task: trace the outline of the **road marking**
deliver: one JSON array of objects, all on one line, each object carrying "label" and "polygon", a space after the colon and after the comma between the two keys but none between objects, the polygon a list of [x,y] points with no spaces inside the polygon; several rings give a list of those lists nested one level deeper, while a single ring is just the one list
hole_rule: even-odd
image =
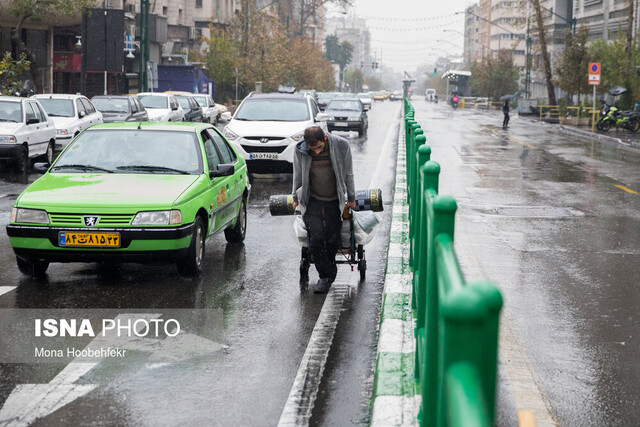
[{"label": "road marking", "polygon": [[538,148],[527,143],[512,136],[509,136],[509,138],[518,143],[528,147],[532,149],[536,149]]},{"label": "road marking", "polygon": [[637,194],[639,193],[626,187],[621,185],[616,185],[614,186],[622,190],[632,194]]},{"label": "road marking", "polygon": [[2,295],[6,293],[10,292],[18,287],[14,286],[0,286],[0,295]]},{"label": "road marking", "polygon": [[535,427],[535,419],[534,415],[532,411],[526,411],[522,410],[518,412],[518,426],[521,427]]},{"label": "road marking", "polygon": [[395,162],[392,150],[399,131],[398,127],[400,124],[400,114],[401,110],[399,110],[391,125],[388,129],[375,171],[367,188],[381,188],[384,173],[389,175],[389,171],[393,171],[393,162]]},{"label": "road marking", "polygon": [[356,276],[347,268],[339,268],[337,276],[328,293],[304,354],[287,400],[277,426],[308,426],[328,355],[341,312],[348,300],[351,287],[350,279]]}]

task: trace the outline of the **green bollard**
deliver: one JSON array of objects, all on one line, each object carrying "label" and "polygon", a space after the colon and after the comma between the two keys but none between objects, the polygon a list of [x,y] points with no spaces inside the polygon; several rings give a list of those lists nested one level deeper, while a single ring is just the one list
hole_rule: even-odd
[{"label": "green bollard", "polygon": [[[416,137],[416,142],[418,146],[416,157],[416,172],[414,172],[412,187],[416,189],[414,197],[409,207],[409,236],[410,246],[409,265],[412,270],[417,263],[417,261],[414,255],[415,243],[415,232],[418,221],[417,215],[421,201],[422,194],[419,190],[421,185],[421,180],[422,178],[420,172],[423,165],[430,160],[431,148],[425,144],[426,142],[424,135],[418,134]],[[419,129],[415,132],[420,132],[423,130]]]}]

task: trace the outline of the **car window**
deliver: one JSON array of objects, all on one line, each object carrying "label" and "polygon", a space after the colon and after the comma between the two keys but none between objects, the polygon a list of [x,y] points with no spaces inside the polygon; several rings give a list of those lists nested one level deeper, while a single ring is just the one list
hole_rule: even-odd
[{"label": "car window", "polygon": [[228,145],[224,138],[216,131],[212,129],[208,129],[207,132],[209,136],[213,138],[215,146],[218,148],[221,158],[222,163],[227,164],[231,164],[235,163],[237,159],[234,152]]},{"label": "car window", "polygon": [[300,99],[264,98],[262,99],[247,99],[241,104],[235,118],[238,120],[255,121],[302,121],[309,120],[309,112],[306,99]]},{"label": "car window", "polygon": [[43,110],[37,102],[30,102],[31,105],[36,115],[40,120],[42,122],[46,122],[47,120],[45,112]]},{"label": "car window", "polygon": [[96,110],[93,104],[86,98],[80,98],[80,99],[82,103],[85,108],[87,114],[91,114],[96,112]]},{"label": "car window", "polygon": [[167,109],[168,101],[167,97],[162,96],[142,95],[138,95],[138,98],[142,104],[145,108],[158,109]]},{"label": "car window", "polygon": [[193,97],[194,99],[197,103],[199,105],[202,107],[206,107],[212,104],[208,104],[208,96],[200,95],[202,96],[195,96]]},{"label": "car window", "polygon": [[0,122],[22,122],[22,108],[21,103],[18,102],[0,101]]},{"label": "car window", "polygon": [[[130,129],[99,129],[83,132],[76,138],[54,164],[53,173],[56,166],[73,165],[89,165],[106,169],[119,173],[177,173],[161,168],[170,168],[193,174],[202,173],[203,169],[200,145],[195,133],[186,131],[182,132],[174,131],[160,131],[132,128]],[[69,167],[59,171],[71,172],[75,171]]]},{"label": "car window", "polygon": [[319,112],[319,109],[316,102],[313,100],[311,100],[310,105],[311,103],[312,114],[314,118],[316,117]]},{"label": "car window", "polygon": [[178,102],[183,109],[183,110],[188,111],[191,109],[191,106],[189,102],[189,99],[185,97],[177,97]]},{"label": "car window", "polygon": [[128,103],[126,99],[116,98],[94,98],[93,103],[100,112],[107,113],[128,113]]},{"label": "car window", "polygon": [[86,116],[87,112],[85,107],[82,103],[80,99],[76,99],[76,105],[78,113],[80,114],[84,112]]},{"label": "car window", "polygon": [[139,111],[138,104],[134,101],[137,101],[132,97],[131,97],[126,101],[128,102],[131,113],[135,113]]},{"label": "car window", "polygon": [[32,119],[37,119],[37,118],[36,114],[31,105],[31,103],[26,103],[25,105],[26,121],[28,121]]},{"label": "car window", "polygon": [[215,147],[212,139],[209,138],[204,141],[205,154],[206,154],[209,171],[213,171],[217,170],[218,166],[221,162],[218,152]]},{"label": "car window", "polygon": [[75,117],[73,102],[73,100],[67,99],[41,98],[38,98],[38,100],[44,109],[50,117]]},{"label": "car window", "polygon": [[194,99],[190,98],[189,100],[191,109],[198,109],[200,105]]}]

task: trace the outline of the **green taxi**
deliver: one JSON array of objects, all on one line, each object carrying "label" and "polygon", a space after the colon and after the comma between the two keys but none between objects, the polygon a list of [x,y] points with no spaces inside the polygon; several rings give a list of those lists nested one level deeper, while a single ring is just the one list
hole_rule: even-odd
[{"label": "green taxi", "polygon": [[31,276],[44,275],[50,262],[176,262],[180,275],[197,276],[202,272],[206,239],[223,230],[228,243],[238,243],[244,241],[246,229],[246,208],[251,187],[247,175],[246,164],[216,128],[209,124],[178,122],[121,122],[93,126],[76,137],[60,155],[45,174],[28,187],[16,200],[7,231],[20,271]]}]

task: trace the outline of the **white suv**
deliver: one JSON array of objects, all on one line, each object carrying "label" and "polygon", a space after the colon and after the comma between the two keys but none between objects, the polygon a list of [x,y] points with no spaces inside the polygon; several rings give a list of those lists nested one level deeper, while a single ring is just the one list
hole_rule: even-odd
[{"label": "white suv", "polygon": [[306,94],[294,94],[274,93],[262,94],[252,93],[243,100],[232,118],[223,131],[224,136],[230,141],[238,153],[246,159],[249,171],[260,173],[283,172],[292,172],[295,145],[302,140],[304,131],[307,127],[317,124],[326,129],[326,121],[329,117],[320,111],[314,99]]},{"label": "white suv", "polygon": [[64,94],[40,94],[31,96],[39,101],[47,113],[54,121],[56,128],[56,149],[60,150],[64,149],[73,138],[87,128],[95,124],[103,123],[103,117],[102,113],[98,111],[88,98],[82,95]]},{"label": "white suv", "polygon": [[47,114],[37,100],[25,98],[6,96],[0,96],[0,160],[8,160],[13,161],[16,170],[22,172],[27,169],[29,158],[33,159],[46,154],[50,163],[53,159],[53,150],[56,139],[56,130],[53,120]]}]

